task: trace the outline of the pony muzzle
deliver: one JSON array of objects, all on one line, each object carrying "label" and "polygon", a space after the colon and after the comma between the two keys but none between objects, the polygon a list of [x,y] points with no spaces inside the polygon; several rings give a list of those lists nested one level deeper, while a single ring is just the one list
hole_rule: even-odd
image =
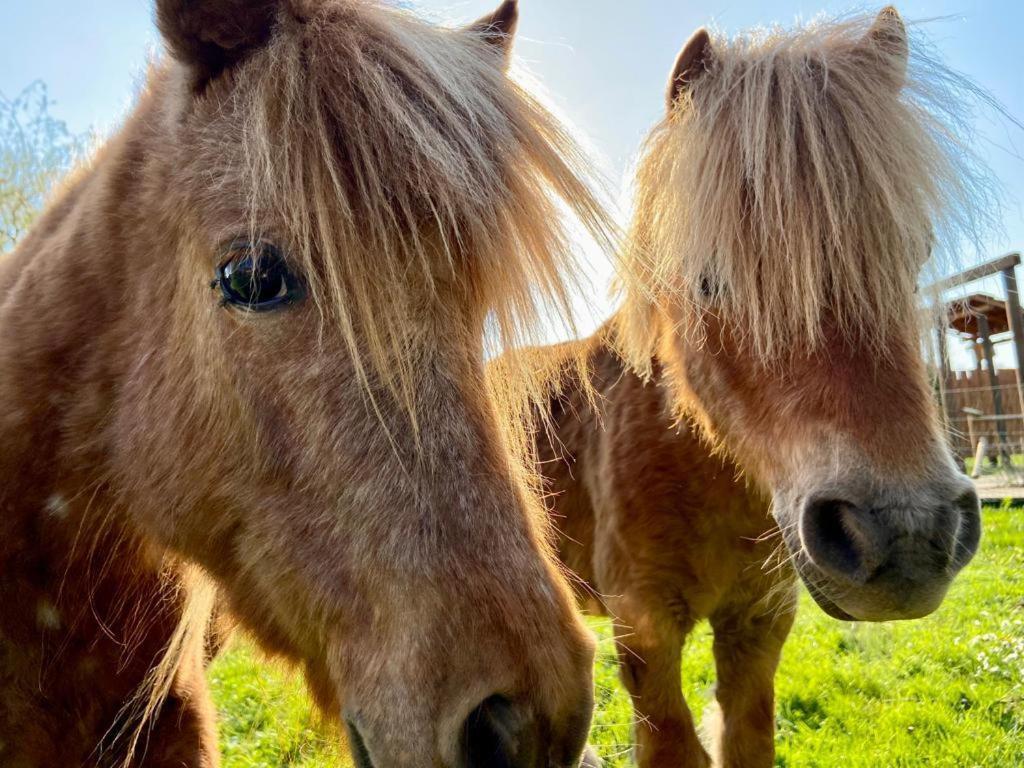
[{"label": "pony muzzle", "polygon": [[980,538],[980,506],[977,494],[965,479],[958,478],[945,493],[917,493],[927,501],[894,503],[882,497],[855,500],[855,494],[828,494],[807,497],[798,507],[798,519],[792,524],[783,526],[787,544],[794,555],[796,567],[818,605],[833,617],[848,620],[881,621],[918,618],[930,614],[939,606],[956,574],[970,561],[977,550]]},{"label": "pony muzzle", "polygon": [[[592,701],[568,727],[560,729],[561,734],[555,734],[551,724],[535,714],[532,707],[499,694],[488,697],[473,709],[464,720],[456,734],[441,735],[446,740],[454,739],[457,746],[454,762],[442,761],[451,768],[575,768],[579,766],[589,725]],[[344,718],[351,753],[356,768],[394,768],[374,749],[374,739],[360,725],[358,717],[348,715]],[[584,766],[599,765],[591,752],[584,756]],[[429,759],[421,764],[435,764],[437,759]]]}]

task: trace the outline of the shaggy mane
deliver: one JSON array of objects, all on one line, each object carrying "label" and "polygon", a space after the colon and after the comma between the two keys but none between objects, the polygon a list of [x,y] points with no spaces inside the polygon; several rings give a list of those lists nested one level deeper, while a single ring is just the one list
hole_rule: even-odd
[{"label": "shaggy mane", "polygon": [[[591,167],[570,132],[533,94],[507,77],[500,53],[484,35],[436,27],[408,13],[366,0],[291,0],[266,45],[231,70],[226,100],[218,105],[213,94],[200,95],[231,120],[213,121],[205,140],[223,156],[224,168],[211,170],[211,176],[252,191],[248,206],[250,236],[281,238],[288,257],[304,276],[323,323],[339,326],[371,406],[382,416],[381,391],[391,394],[417,430],[417,379],[430,335],[467,327],[451,313],[467,312],[498,348],[520,346],[542,332],[542,320],[559,319],[574,333],[571,308],[577,271],[565,213],[573,214],[608,251],[615,228],[590,183]],[[180,663],[205,633],[214,600],[214,590],[203,577],[189,581],[187,608],[163,659],[127,710],[128,763],[162,704]],[[512,474],[529,485],[525,419],[530,403],[545,396],[547,374],[522,357],[506,364],[504,380],[475,382],[492,395]],[[268,218],[285,231],[263,233]],[[237,135],[224,135],[227,121]],[[466,339],[470,352],[480,340]]]},{"label": "shaggy mane", "polygon": [[641,370],[648,370],[654,347],[654,307],[693,302],[734,320],[750,353],[767,363],[795,350],[813,349],[822,342],[825,306],[841,337],[868,343],[882,356],[889,328],[919,322],[917,286],[921,266],[933,254],[948,265],[966,241],[975,246],[997,214],[990,179],[969,148],[969,107],[977,103],[998,106],[967,79],[947,69],[916,34],[910,36],[910,58],[906,73],[903,46],[867,42],[873,15],[842,19],[821,19],[790,32],[773,27],[730,39],[713,36],[710,66],[649,136],[639,161],[636,210],[620,278],[627,291],[622,328],[631,357]]},{"label": "shaggy mane", "polygon": [[[241,94],[241,143],[255,217],[271,211],[285,223],[291,254],[310,278],[312,295],[325,322],[340,324],[359,375],[371,393],[380,385],[391,391],[416,421],[417,361],[412,354],[424,330],[410,322],[414,312],[422,318],[424,302],[436,302],[439,312],[467,306],[484,318],[499,348],[530,341],[549,312],[570,326],[574,265],[564,214],[568,208],[602,244],[610,243],[611,222],[588,182],[590,166],[568,130],[532,94],[505,76],[500,53],[480,35],[433,26],[408,13],[360,0],[326,0],[307,4],[305,14],[283,20],[266,51],[238,69],[233,93]],[[523,376],[523,385],[538,392],[541,384]]]}]

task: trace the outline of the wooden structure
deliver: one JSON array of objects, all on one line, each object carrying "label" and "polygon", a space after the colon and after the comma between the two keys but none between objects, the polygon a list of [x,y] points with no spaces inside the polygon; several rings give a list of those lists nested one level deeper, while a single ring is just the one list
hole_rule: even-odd
[{"label": "wooden structure", "polygon": [[[993,336],[1002,334],[1011,330],[1006,302],[985,294],[973,294],[963,301],[958,301],[950,305],[947,311],[949,327],[972,345],[978,372],[984,370],[991,397],[990,416],[974,405],[965,405],[958,410],[966,415],[970,439],[967,454],[978,444],[976,423],[988,421],[994,424],[997,432],[995,444],[1005,465],[1009,465],[1011,454],[1006,415],[1001,388],[995,363]],[[1012,420],[1020,421],[1021,416],[1019,411]],[[987,436],[982,434],[982,438],[988,443]],[[950,416],[956,413],[955,408]]]},{"label": "wooden structure", "polygon": [[949,430],[951,447],[961,459],[973,455],[979,438],[986,437],[990,448],[990,455],[997,454],[1001,440],[1015,452],[1021,453],[1024,445],[1024,421],[1016,406],[1017,390],[1016,371],[1009,368],[996,370],[994,386],[987,370],[980,367],[974,370],[948,371],[943,383],[947,410],[945,417]]},{"label": "wooden structure", "polygon": [[[997,450],[1005,467],[1009,468],[1013,446],[1024,446],[1024,382],[1020,379],[1024,368],[1024,323],[1015,268],[1021,264],[1021,254],[1013,253],[988,262],[949,278],[933,287],[942,293],[990,276],[1000,275],[1006,295],[1005,300],[982,294],[973,294],[966,299],[950,303],[947,307],[948,328],[972,344],[977,362],[976,376],[951,372],[948,360],[948,337],[944,328],[938,331],[939,365],[938,392],[944,415],[958,455],[965,457],[973,455],[977,440],[984,436]],[[999,372],[995,366],[993,337],[1009,332],[1013,343],[1015,370]]]}]

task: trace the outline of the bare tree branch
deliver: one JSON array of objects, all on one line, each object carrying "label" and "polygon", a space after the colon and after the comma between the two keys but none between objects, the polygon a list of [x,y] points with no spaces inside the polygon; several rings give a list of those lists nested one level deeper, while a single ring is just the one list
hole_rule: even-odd
[{"label": "bare tree branch", "polygon": [[72,135],[65,123],[49,114],[53,103],[43,82],[37,80],[12,99],[0,93],[0,253],[11,250],[21,236],[25,233],[44,204],[53,186],[83,155],[88,145],[88,135]]}]

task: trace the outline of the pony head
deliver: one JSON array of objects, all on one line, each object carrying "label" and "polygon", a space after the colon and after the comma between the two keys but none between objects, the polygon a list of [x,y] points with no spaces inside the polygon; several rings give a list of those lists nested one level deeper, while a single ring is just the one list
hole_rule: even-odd
[{"label": "pony head", "polygon": [[955,467],[941,431],[922,355],[922,313],[917,288],[923,266],[939,241],[977,224],[977,202],[985,182],[961,139],[957,99],[972,87],[930,58],[912,59],[906,26],[891,7],[877,16],[811,24],[795,32],[769,31],[725,41],[701,30],[685,45],[670,78],[667,116],[649,138],[639,169],[637,211],[623,270],[629,293],[620,334],[636,365],[645,368],[656,353],[667,367],[683,407],[774,496],[774,512],[795,564],[819,604],[836,617],[878,620],[924,616],[939,605],[954,575],[972,558],[979,541],[979,502],[971,484]]},{"label": "pony head", "polygon": [[567,311],[565,205],[598,231],[607,219],[584,179],[588,168],[567,131],[505,72],[517,8],[511,1],[467,29],[440,29],[383,4],[354,0],[158,0],[157,19],[171,56],[152,73],[138,110],[98,158],[83,194],[96,195],[88,245],[78,244],[76,279],[98,274],[88,315],[109,330],[84,343],[78,355],[94,355],[118,382],[110,397],[94,402],[112,482],[132,531],[198,563],[216,579],[232,610],[267,648],[301,662],[320,706],[346,723],[357,763],[367,766],[577,765],[592,710],[592,642],[546,544],[543,510],[529,491],[484,381],[484,330],[509,343],[532,330],[548,305]]}]

